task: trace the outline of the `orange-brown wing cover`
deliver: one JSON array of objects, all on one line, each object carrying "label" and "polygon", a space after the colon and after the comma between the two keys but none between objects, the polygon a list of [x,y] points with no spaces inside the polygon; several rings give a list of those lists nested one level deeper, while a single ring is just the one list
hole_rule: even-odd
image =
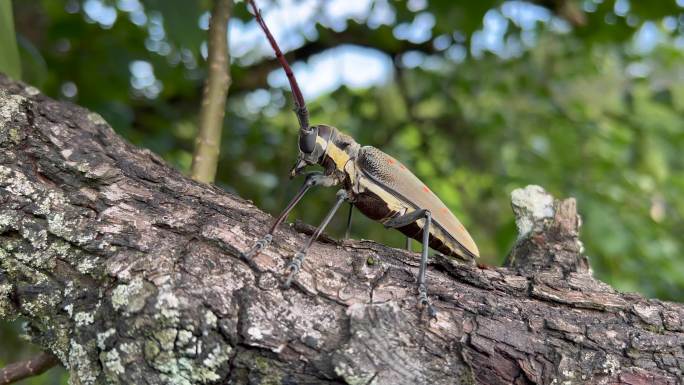
[{"label": "orange-brown wing cover", "polygon": [[365,146],[360,149],[357,163],[361,168],[363,173],[382,187],[388,192],[415,209],[428,209],[431,213],[434,223],[455,241],[471,255],[462,255],[471,258],[479,256],[479,251],[471,236],[462,224],[438,197],[406,167],[397,160],[372,146]]}]

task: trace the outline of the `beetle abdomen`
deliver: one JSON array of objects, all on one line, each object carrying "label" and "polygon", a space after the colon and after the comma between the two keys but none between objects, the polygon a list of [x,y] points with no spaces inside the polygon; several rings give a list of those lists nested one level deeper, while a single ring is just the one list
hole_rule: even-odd
[{"label": "beetle abdomen", "polygon": [[[388,202],[387,212],[392,216],[417,209],[426,209],[430,211],[433,219],[430,246],[443,253],[469,260],[479,256],[479,251],[471,236],[460,222],[439,198],[407,168],[394,158],[371,146],[364,146],[359,150],[359,154],[356,160],[357,168],[368,178],[372,181],[367,187],[375,187],[384,191],[375,191],[375,195],[389,194],[392,198],[385,196],[379,200]],[[399,229],[409,237],[419,240],[422,233],[422,219],[416,223]]]}]

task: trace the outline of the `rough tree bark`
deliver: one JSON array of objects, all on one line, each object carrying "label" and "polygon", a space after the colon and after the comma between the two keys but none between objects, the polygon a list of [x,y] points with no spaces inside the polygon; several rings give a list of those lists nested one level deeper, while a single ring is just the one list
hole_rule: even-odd
[{"label": "rough tree bark", "polygon": [[70,371],[72,384],[134,383],[180,384],[224,382],[246,384],[679,384],[684,366],[684,306],[620,293],[592,278],[578,238],[579,221],[573,199],[557,202],[536,186],[514,192],[513,201],[521,236],[505,267],[489,268],[462,265],[440,257],[433,258],[428,274],[430,295],[439,311],[438,319],[429,323],[419,317],[415,300],[416,254],[365,241],[336,242],[328,238],[314,245],[294,288],[283,291],[278,284],[286,262],[306,236],[286,225],[276,233],[274,243],[248,266],[236,256],[265,232],[272,218],[247,201],[214,187],[189,180],[147,150],[135,148],[116,135],[102,118],[79,107],[49,99],[35,89],[0,78],[0,318],[22,317],[28,321],[28,333],[37,344],[56,355]]}]

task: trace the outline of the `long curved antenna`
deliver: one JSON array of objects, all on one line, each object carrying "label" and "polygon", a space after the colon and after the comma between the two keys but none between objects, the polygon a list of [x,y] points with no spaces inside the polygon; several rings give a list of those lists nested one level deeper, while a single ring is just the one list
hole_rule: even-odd
[{"label": "long curved antenna", "polygon": [[309,114],[302,94],[292,70],[262,17],[260,11],[253,0],[248,0],[248,2],[251,6],[258,24],[264,32],[275,53],[275,55],[283,68],[290,84],[295,105],[295,109],[294,109],[300,125],[300,132],[309,134],[311,131],[309,124]]}]

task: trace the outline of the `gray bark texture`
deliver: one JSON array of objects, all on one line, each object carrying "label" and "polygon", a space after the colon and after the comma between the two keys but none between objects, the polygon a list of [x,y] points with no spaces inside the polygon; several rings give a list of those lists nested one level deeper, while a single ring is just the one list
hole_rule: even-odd
[{"label": "gray bark texture", "polygon": [[72,384],[502,384],[680,384],[684,366],[684,306],[617,292],[592,276],[579,239],[579,219],[573,198],[558,202],[536,185],[513,192],[513,206],[521,236],[504,267],[468,266],[436,255],[428,270],[428,292],[439,314],[430,322],[416,307],[417,254],[362,240],[335,241],[326,236],[313,246],[292,289],[279,287],[286,263],[310,233],[309,226],[284,226],[276,232],[273,243],[249,265],[236,257],[266,231],[273,218],[244,199],[186,178],[148,150],[136,148],[117,136],[99,115],[68,103],[53,101],[31,87],[0,77],[0,318],[25,318],[29,337],[48,352],[54,353],[70,372]]}]

